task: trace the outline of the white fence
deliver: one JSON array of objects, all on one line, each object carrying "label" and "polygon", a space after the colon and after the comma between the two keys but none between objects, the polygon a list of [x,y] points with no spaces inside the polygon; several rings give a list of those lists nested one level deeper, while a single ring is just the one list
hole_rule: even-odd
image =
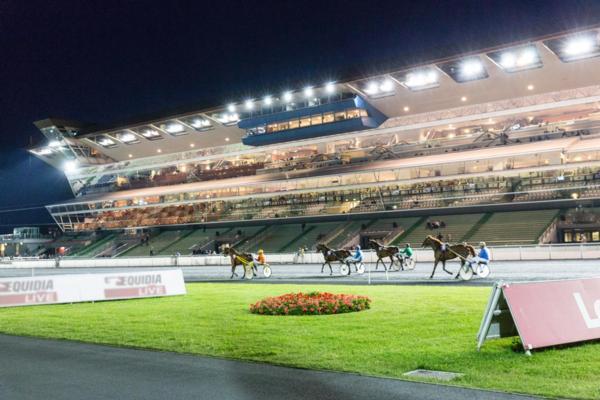
[{"label": "white fence", "polygon": [[[200,255],[198,256],[178,256],[130,257],[108,258],[64,258],[59,261],[52,259],[5,259],[0,261],[0,268],[55,268],[58,262],[61,268],[128,267],[197,266],[214,266],[229,265],[229,258],[221,255]],[[495,261],[553,260],[600,259],[600,244],[583,244],[579,245],[550,245],[528,246],[500,246],[491,248],[491,258]],[[321,264],[324,258],[320,253],[306,252],[302,258],[293,253],[273,254],[267,254],[267,261],[271,264]],[[433,262],[433,252],[429,249],[415,249],[414,254],[417,262]],[[364,251],[365,262],[375,262],[377,258],[373,251]]]}]

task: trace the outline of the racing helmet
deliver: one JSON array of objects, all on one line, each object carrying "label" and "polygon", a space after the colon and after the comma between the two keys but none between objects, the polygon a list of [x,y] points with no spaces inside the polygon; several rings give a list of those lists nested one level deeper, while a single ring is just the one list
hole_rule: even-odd
[{"label": "racing helmet", "polygon": [[358,250],[361,250],[361,246],[360,245],[356,245],[356,247],[354,247]]},{"label": "racing helmet", "polygon": [[479,243],[480,248],[481,247],[486,247],[486,243],[482,241]]},{"label": "racing helmet", "polygon": [[263,254],[264,253],[263,249],[259,249],[258,252],[258,254]]}]

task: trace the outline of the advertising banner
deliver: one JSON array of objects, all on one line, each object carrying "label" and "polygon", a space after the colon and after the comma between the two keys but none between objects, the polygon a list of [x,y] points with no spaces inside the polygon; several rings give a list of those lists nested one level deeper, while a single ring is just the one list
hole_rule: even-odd
[{"label": "advertising banner", "polygon": [[186,294],[182,270],[166,270],[106,273],[98,274],[78,274],[6,278],[0,278],[0,307],[81,302],[123,299],[166,296],[181,295]]},{"label": "advertising banner", "polygon": [[478,334],[478,349],[486,338],[513,336],[518,334],[526,351],[533,349],[596,339],[600,339],[600,278],[579,279],[521,283],[498,283],[494,288]]}]

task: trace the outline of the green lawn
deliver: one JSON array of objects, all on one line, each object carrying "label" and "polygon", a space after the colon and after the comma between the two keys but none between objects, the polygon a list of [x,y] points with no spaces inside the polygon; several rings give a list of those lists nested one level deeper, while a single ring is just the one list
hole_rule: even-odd
[{"label": "green lawn", "polygon": [[[5,333],[74,340],[259,361],[298,367],[349,371],[378,376],[401,377],[404,372],[418,368],[425,368],[465,373],[464,377],[452,382],[458,385],[561,397],[600,398],[600,344],[589,344],[557,350],[538,351],[530,358],[511,350],[512,339],[493,340],[486,343],[480,353],[475,352],[475,337],[490,289],[477,287],[296,285],[210,284],[188,284],[189,295],[179,297],[78,304],[0,309],[0,331]],[[371,296],[372,310],[341,315],[296,317],[264,316],[249,314],[248,305],[263,297],[294,291],[309,291],[313,290],[361,294]]]}]

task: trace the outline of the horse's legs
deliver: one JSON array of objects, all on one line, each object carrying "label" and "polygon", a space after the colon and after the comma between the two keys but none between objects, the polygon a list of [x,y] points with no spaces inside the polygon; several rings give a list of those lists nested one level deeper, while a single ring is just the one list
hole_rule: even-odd
[{"label": "horse's legs", "polygon": [[233,279],[234,276],[237,276],[236,272],[235,274],[236,265],[234,265],[236,264],[232,265],[231,269],[232,275],[231,273],[230,279]]},{"label": "horse's legs", "polygon": [[454,278],[454,279],[458,279],[459,278],[460,270],[464,267],[465,263],[465,260],[463,259],[461,259],[461,266],[457,272]]},{"label": "horse's legs", "polygon": [[451,275],[452,275],[454,274],[446,269],[446,265],[445,264],[446,260],[444,260],[442,261],[443,269],[446,273],[447,273]]},{"label": "horse's legs", "polygon": [[432,279],[435,273],[439,260],[439,259],[436,258],[434,262],[434,265],[433,270],[431,274],[430,279]]},{"label": "horse's legs", "polygon": [[325,262],[322,264],[321,273],[323,273],[324,267],[326,263]]},{"label": "horse's legs", "polygon": [[330,276],[334,275],[333,274],[333,270],[331,265],[329,261],[327,264],[328,264],[330,271]]},{"label": "horse's legs", "polygon": [[[379,269],[378,268],[378,265],[380,261],[384,262],[380,259],[382,258],[378,258],[376,263],[375,270]],[[385,265],[384,263],[384,267],[385,269]]]}]

